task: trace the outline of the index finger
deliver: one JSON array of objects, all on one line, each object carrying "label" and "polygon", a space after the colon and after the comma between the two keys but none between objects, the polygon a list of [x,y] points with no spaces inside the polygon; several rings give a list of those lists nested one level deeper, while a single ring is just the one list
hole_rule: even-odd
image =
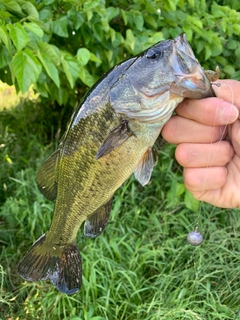
[{"label": "index finger", "polygon": [[[236,80],[219,80],[215,82],[214,82],[213,87],[214,90],[216,94],[216,96],[234,105],[239,109],[240,109],[240,94],[239,96],[240,89],[240,82]],[[220,86],[218,86],[214,85],[215,84],[217,84],[220,83]]]},{"label": "index finger", "polygon": [[236,106],[229,102],[221,99],[217,97],[210,97],[212,98],[207,98],[199,100],[186,99],[181,103],[179,105],[176,109],[176,113],[181,116],[185,118],[191,119],[203,124],[217,126],[230,124],[234,122],[238,118],[239,114],[239,110]]}]

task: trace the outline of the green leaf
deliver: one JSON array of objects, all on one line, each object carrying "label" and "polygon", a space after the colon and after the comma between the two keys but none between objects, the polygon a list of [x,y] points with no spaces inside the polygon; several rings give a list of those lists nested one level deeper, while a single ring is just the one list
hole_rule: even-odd
[{"label": "green leaf", "polygon": [[188,41],[191,41],[192,40],[193,32],[191,28],[192,27],[187,26],[183,26],[183,30],[187,37]]},{"label": "green leaf", "polygon": [[203,27],[203,23],[202,25],[201,19],[200,21],[199,18],[195,16],[188,16],[188,19],[186,20],[190,21],[196,26],[200,29],[204,28]]},{"label": "green leaf", "polygon": [[60,83],[58,70],[57,69],[53,63],[50,58],[46,53],[38,51],[37,55],[47,73],[49,77],[53,80],[57,87],[60,87]]},{"label": "green leaf", "polygon": [[219,56],[215,58],[216,62],[222,65],[223,66],[227,64],[227,62],[226,58]]},{"label": "green leaf", "polygon": [[39,16],[38,12],[36,8],[32,3],[27,1],[22,7],[23,10],[28,13],[28,18],[39,19]]},{"label": "green leaf", "polygon": [[39,11],[39,17],[40,21],[44,22],[48,22],[52,20],[51,19],[53,18],[53,11],[49,9],[47,8],[49,7],[43,7],[43,9]]},{"label": "green leaf", "polygon": [[232,27],[235,34],[240,35],[240,25],[238,24],[233,24],[233,26]]},{"label": "green leaf", "polygon": [[85,48],[80,48],[77,52],[77,61],[83,66],[85,66],[88,62],[90,59],[91,54],[89,50]]},{"label": "green leaf", "polygon": [[76,81],[79,77],[79,74],[80,68],[76,61],[70,60],[72,61],[68,61],[69,69],[70,72],[73,80],[73,84],[72,89],[74,86]]},{"label": "green leaf", "polygon": [[145,15],[144,18],[145,21],[149,24],[155,29],[159,28],[158,27],[157,23],[153,16],[149,15]]},{"label": "green leaf", "polygon": [[176,11],[176,5],[175,1],[171,0],[167,0],[168,5],[170,9],[170,10],[175,11]]},{"label": "green leaf", "polygon": [[2,28],[0,25],[0,38],[8,50],[10,52],[11,52],[10,45],[10,37],[9,39],[8,35],[5,30],[3,26]]},{"label": "green leaf", "polygon": [[54,85],[55,86],[50,88],[51,94],[53,98],[53,99],[57,101],[59,105],[65,105],[67,102],[69,98],[69,87],[68,89],[64,88],[58,88]]},{"label": "green leaf", "polygon": [[223,69],[223,71],[229,75],[233,74],[235,72],[235,68],[231,65],[225,65]]},{"label": "green leaf", "polygon": [[112,20],[112,19],[118,15],[119,15],[120,10],[119,9],[119,8],[112,7],[108,7],[106,10],[106,14],[107,20],[108,22]]},{"label": "green leaf", "polygon": [[35,34],[40,38],[42,38],[44,36],[44,32],[43,31],[37,24],[33,22],[29,22],[29,23],[24,22],[24,28],[30,30],[31,32]]},{"label": "green leaf", "polygon": [[79,75],[79,71],[80,69],[77,63],[78,62],[75,62],[73,58],[70,54],[64,56],[62,53],[61,59],[61,63],[65,74],[72,89],[74,86],[75,82]]},{"label": "green leaf", "polygon": [[17,50],[19,51],[26,46],[26,45],[30,40],[27,34],[19,22],[14,25],[8,24],[7,27],[9,31],[9,35],[13,42]]},{"label": "green leaf", "polygon": [[68,17],[73,21],[74,27],[77,31],[79,29],[84,22],[85,20],[85,14],[86,13],[77,11],[73,8],[67,12]]},{"label": "green leaf", "polygon": [[90,60],[95,62],[100,63],[102,62],[95,54],[91,53],[90,54]]},{"label": "green leaf", "polygon": [[153,42],[150,44],[154,44],[158,42],[163,40],[164,38],[162,32],[157,32],[153,34],[151,38],[153,39]]},{"label": "green leaf", "polygon": [[128,29],[126,32],[126,37],[125,44],[130,47],[133,52],[134,50],[135,42],[135,38],[131,29]]},{"label": "green leaf", "polygon": [[102,25],[100,23],[96,23],[93,27],[93,32],[96,38],[99,42],[102,42],[104,33],[103,32]]},{"label": "green leaf", "polygon": [[239,42],[235,40],[231,40],[227,42],[227,48],[231,50],[233,50],[237,48],[238,46],[238,44]]},{"label": "green leaf", "polygon": [[65,74],[72,89],[73,87],[73,81],[71,73],[69,69],[69,66],[67,62],[62,55],[61,59],[61,63]]},{"label": "green leaf", "polygon": [[236,56],[238,61],[240,61],[240,45],[235,51],[235,56]]},{"label": "green leaf", "polygon": [[40,63],[29,49],[25,49],[24,51],[20,51],[14,56],[13,61],[13,69],[17,79],[19,86],[20,90],[24,93],[29,89],[30,85],[35,83],[37,80],[39,76],[42,69],[41,65]]},{"label": "green leaf", "polygon": [[10,0],[1,0],[1,4],[2,4],[11,12],[15,12],[21,15],[22,17],[23,13],[20,6],[17,2],[18,1]]},{"label": "green leaf", "polygon": [[110,26],[107,19],[104,17],[102,17],[101,20],[101,27],[102,31],[106,32],[107,34],[108,30],[109,32]]},{"label": "green leaf", "polygon": [[43,0],[44,4],[48,5],[56,1],[54,0]]},{"label": "green leaf", "polygon": [[173,179],[171,184],[171,188],[170,188],[167,193],[168,205],[166,206],[171,207],[177,205],[178,202],[179,204],[179,197],[184,193],[185,189],[184,184],[182,183],[177,182],[175,179]]},{"label": "green leaf", "polygon": [[124,42],[124,39],[122,35],[118,32],[114,32],[114,38],[110,40],[112,40],[112,44],[115,49],[117,47]]},{"label": "green leaf", "polygon": [[194,7],[195,3],[195,0],[188,0],[188,4],[189,3],[191,7]]},{"label": "green leaf", "polygon": [[209,45],[207,45],[204,47],[205,53],[205,60],[206,60],[210,58],[212,54],[211,47],[210,49]]},{"label": "green leaf", "polygon": [[126,13],[122,8],[121,10],[121,14],[125,25],[127,25],[128,22]]},{"label": "green leaf", "polygon": [[[34,86],[35,86],[36,90],[44,97],[48,98],[49,96],[49,88],[47,82],[47,78],[46,74],[42,73],[41,72],[37,81]],[[57,87],[55,86],[54,86],[55,88]]]},{"label": "green leaf", "polygon": [[42,54],[43,51],[50,59],[51,59],[53,63],[57,66],[61,64],[60,53],[59,49],[53,45],[51,44],[46,43],[41,41],[39,41],[39,48]]},{"label": "green leaf", "polygon": [[79,76],[82,81],[82,82],[90,87],[95,83],[95,81],[93,77],[94,76],[91,76],[87,69],[85,67],[81,67],[79,72]]},{"label": "green leaf", "polygon": [[231,79],[240,80],[240,70],[236,72],[235,71],[232,75],[231,73]]},{"label": "green leaf", "polygon": [[144,21],[142,15],[139,13],[138,13],[133,17],[134,23],[135,25],[138,30],[141,31],[143,30]]},{"label": "green leaf", "polygon": [[87,19],[88,23],[92,18],[93,16],[93,12],[91,10],[87,10],[89,11],[86,11]]},{"label": "green leaf", "polygon": [[89,0],[85,2],[84,5],[84,11],[91,10],[99,6],[99,0]]},{"label": "green leaf", "polygon": [[59,19],[55,21],[53,21],[53,33],[57,34],[59,36],[68,38],[68,30],[67,28],[68,24],[68,20],[67,16],[64,16]]},{"label": "green leaf", "polygon": [[5,46],[1,46],[0,44],[0,69],[3,68],[8,65],[8,64],[11,60],[12,58],[10,54],[9,53],[9,52]]},{"label": "green leaf", "polygon": [[225,17],[226,13],[221,9],[224,9],[220,6],[218,6],[215,2],[212,6],[212,15],[216,18],[220,18]]},{"label": "green leaf", "polygon": [[200,202],[194,198],[192,194],[187,190],[186,189],[184,200],[184,202],[187,208],[195,212],[196,212],[199,206],[199,204]]}]

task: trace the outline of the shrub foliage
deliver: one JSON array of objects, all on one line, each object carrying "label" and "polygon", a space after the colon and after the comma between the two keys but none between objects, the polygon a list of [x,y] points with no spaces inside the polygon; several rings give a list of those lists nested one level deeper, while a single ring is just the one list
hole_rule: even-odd
[{"label": "shrub foliage", "polygon": [[24,1],[20,0],[0,0],[0,79],[9,84],[13,84],[24,93],[33,84],[36,91],[40,93],[42,97],[55,101],[60,105],[74,105],[88,87],[92,85],[102,73],[120,61],[132,55],[136,54],[160,40],[174,37],[181,33],[185,32],[195,52],[203,66],[208,69],[215,69],[216,64],[220,66],[223,76],[230,78],[240,79],[240,43],[239,39],[240,31],[240,5],[238,0],[213,1],[197,0],[136,0],[131,2],[124,0],[107,1],[103,0],[45,0],[41,1],[37,0]]}]

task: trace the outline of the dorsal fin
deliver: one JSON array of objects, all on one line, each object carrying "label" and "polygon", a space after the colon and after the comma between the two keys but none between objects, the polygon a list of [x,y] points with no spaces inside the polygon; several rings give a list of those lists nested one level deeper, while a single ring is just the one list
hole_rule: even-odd
[{"label": "dorsal fin", "polygon": [[99,208],[85,221],[84,230],[84,234],[85,236],[90,238],[94,238],[102,233],[102,232],[105,228],[108,222],[110,215],[112,204],[112,200],[111,198],[108,202]]},{"label": "dorsal fin", "polygon": [[36,180],[38,187],[41,192],[47,199],[51,200],[55,200],[57,195],[57,177],[59,154],[60,153],[59,149],[53,153],[49,158],[47,158],[41,166],[37,174]]}]

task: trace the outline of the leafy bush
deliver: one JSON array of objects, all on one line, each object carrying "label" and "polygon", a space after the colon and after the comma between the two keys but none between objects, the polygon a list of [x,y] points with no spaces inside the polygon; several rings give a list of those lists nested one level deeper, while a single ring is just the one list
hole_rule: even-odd
[{"label": "leafy bush", "polygon": [[219,1],[220,5],[213,1],[188,0],[190,1],[173,0],[156,1],[150,0],[136,0],[132,2],[115,0],[111,1],[97,0],[73,0],[69,1],[59,0],[30,1],[14,0],[0,0],[0,78],[10,84],[14,83],[19,90],[26,92],[32,83],[36,89],[44,97],[61,105],[67,104],[73,106],[84,93],[87,87],[91,86],[102,73],[120,61],[132,55],[136,54],[160,40],[174,37],[182,32],[186,33],[190,42],[200,61],[206,69],[214,69],[217,64],[222,68],[222,76],[240,79],[240,43],[239,39],[240,31],[240,6],[238,1]]}]

